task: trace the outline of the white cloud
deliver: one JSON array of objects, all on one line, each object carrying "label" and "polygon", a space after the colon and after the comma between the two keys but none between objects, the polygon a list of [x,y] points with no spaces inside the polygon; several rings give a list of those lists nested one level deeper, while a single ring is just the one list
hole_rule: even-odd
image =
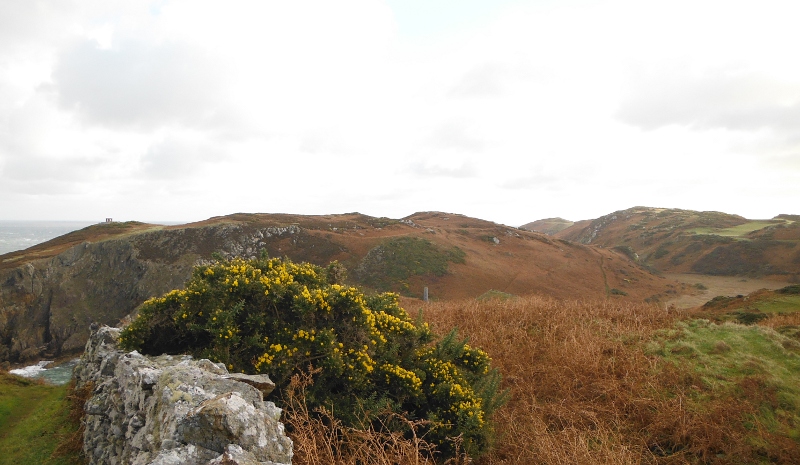
[{"label": "white cloud", "polygon": [[[800,35],[795,25],[800,9],[794,2],[640,1],[492,2],[438,0],[405,2],[370,0],[271,2],[95,0],[78,2],[6,2],[0,6],[0,210],[10,218],[63,218],[197,219],[238,211],[277,211],[303,213],[358,211],[376,215],[404,216],[414,211],[440,209],[518,225],[542,217],[588,218],[635,205],[674,206],[761,216],[791,211],[800,195],[798,157],[800,150],[800,67],[793,58]],[[729,189],[751,184],[754,177],[770,184],[761,189]],[[37,193],[50,196],[45,208]]]},{"label": "white cloud", "polygon": [[180,124],[214,126],[221,108],[223,93],[221,70],[214,64],[214,57],[193,46],[177,43],[166,43],[155,45],[133,41],[124,41],[104,50],[94,39],[80,42],[62,51],[53,72],[54,86],[61,109],[73,111],[92,124],[103,126],[126,126],[141,130],[152,129],[167,124]]}]

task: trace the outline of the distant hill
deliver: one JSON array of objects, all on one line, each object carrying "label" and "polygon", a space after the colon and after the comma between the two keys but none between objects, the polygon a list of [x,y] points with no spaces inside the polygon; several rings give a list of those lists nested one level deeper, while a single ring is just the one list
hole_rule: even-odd
[{"label": "distant hill", "polygon": [[134,222],[93,225],[22,251],[0,255],[0,359],[16,362],[80,350],[87,338],[90,322],[113,324],[136,308],[143,300],[182,286],[196,263],[211,259],[216,252],[224,257],[257,257],[261,252],[325,266],[336,259],[348,269],[349,282],[373,291],[392,290],[411,297],[421,297],[424,286],[429,288],[432,300],[478,297],[491,291],[514,295],[540,294],[577,299],[607,298],[640,301],[676,293],[675,286],[656,276],[618,252],[561,240],[540,234],[456,214],[421,212],[402,219],[377,218],[355,213],[339,215],[235,214],[186,225],[162,226]]},{"label": "distant hill", "polygon": [[555,234],[555,237],[583,244],[613,248],[637,261],[658,271],[733,276],[771,277],[792,282],[800,280],[800,223],[798,215],[783,215],[767,220],[750,220],[740,216],[717,212],[702,212],[687,210],[639,207],[615,212],[593,220],[581,221]]},{"label": "distant hill", "polygon": [[521,226],[520,228],[531,231],[543,233],[549,235],[553,235],[573,225],[574,222],[557,217],[558,218],[550,218],[538,220]]}]

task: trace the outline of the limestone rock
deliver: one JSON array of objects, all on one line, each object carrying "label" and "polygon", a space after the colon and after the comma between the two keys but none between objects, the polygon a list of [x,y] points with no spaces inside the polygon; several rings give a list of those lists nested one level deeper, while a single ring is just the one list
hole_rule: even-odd
[{"label": "limestone rock", "polygon": [[85,405],[85,420],[84,451],[92,464],[175,465],[204,464],[278,465],[292,463],[292,443],[279,420],[281,410],[272,403],[263,401],[262,387],[275,386],[266,376],[251,377],[229,374],[223,365],[186,356],[171,356],[147,357],[136,352],[124,353],[116,345],[120,329],[103,326],[91,334],[80,362],[74,370],[78,387],[90,382],[94,386],[92,395]]}]

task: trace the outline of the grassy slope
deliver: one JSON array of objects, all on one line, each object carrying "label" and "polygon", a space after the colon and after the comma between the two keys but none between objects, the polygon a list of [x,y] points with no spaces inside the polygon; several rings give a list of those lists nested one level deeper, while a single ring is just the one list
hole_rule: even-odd
[{"label": "grassy slope", "polygon": [[754,220],[736,226],[725,228],[711,228],[707,227],[703,228],[696,228],[688,230],[689,233],[700,234],[717,235],[721,236],[742,238],[752,232],[775,225],[775,221]]},{"label": "grassy slope", "polygon": [[800,312],[800,285],[792,285],[776,290],[761,289],[746,295],[739,295],[735,297],[717,296],[695,311],[698,316],[720,322],[734,321],[743,322],[752,322],[759,321],[773,317],[792,317]]},{"label": "grassy slope", "polygon": [[661,272],[682,273],[691,272],[705,274],[732,276],[773,276],[784,281],[796,279],[800,274],[800,224],[787,216],[768,220],[749,220],[740,216],[714,212],[700,212],[687,210],[635,207],[630,209],[616,212],[591,221],[583,221],[555,234],[558,238],[610,247],[624,247],[637,254],[641,262]]},{"label": "grassy slope", "polygon": [[67,386],[49,386],[0,372],[0,464],[27,465],[63,465],[80,463],[77,454],[69,454],[57,457],[51,457],[59,444],[75,433],[76,429],[68,420],[69,409],[66,401]]},{"label": "grassy slope", "polygon": [[[512,390],[512,401],[496,415],[500,447],[491,455],[480,460],[482,464],[555,463],[617,464],[660,463],[800,463],[800,445],[797,428],[800,421],[800,343],[765,326],[718,325],[680,313],[668,313],[654,306],[609,301],[599,302],[560,301],[542,298],[512,299],[433,304],[425,307],[425,316],[440,333],[456,325],[472,344],[486,349],[504,375],[504,385]],[[779,329],[798,321],[768,320],[763,321]]]}]

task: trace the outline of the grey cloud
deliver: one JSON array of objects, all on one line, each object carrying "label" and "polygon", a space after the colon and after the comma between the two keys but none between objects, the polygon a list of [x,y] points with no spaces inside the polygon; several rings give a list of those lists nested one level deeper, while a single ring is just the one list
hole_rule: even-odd
[{"label": "grey cloud", "polygon": [[463,76],[459,83],[454,86],[449,92],[449,96],[460,97],[477,97],[498,95],[502,93],[503,87],[501,81],[503,70],[500,65],[487,63],[472,69]]},{"label": "grey cloud", "polygon": [[501,184],[502,189],[503,188],[515,190],[524,189],[537,189],[546,188],[552,190],[560,181],[558,177],[539,173],[535,173],[530,176],[515,178]]},{"label": "grey cloud", "polygon": [[150,147],[141,159],[142,167],[142,174],[148,177],[160,179],[179,178],[187,177],[195,173],[205,164],[224,159],[222,152],[217,149],[206,146],[201,148],[195,144],[189,144],[172,139],[168,139]]},{"label": "grey cloud", "polygon": [[752,75],[715,75],[698,78],[677,77],[642,80],[634,87],[618,109],[617,116],[621,121],[647,130],[651,130],[673,124],[702,129],[724,128],[732,130],[755,131],[765,128],[791,133],[800,130],[800,85],[783,83],[765,77]]},{"label": "grey cloud", "polygon": [[99,158],[81,157],[65,159],[56,159],[34,156],[18,156],[6,160],[2,172],[2,179],[26,182],[40,181],[45,182],[78,182],[91,179],[100,167],[104,166],[106,162]]},{"label": "grey cloud", "polygon": [[44,180],[36,179],[23,181],[15,180],[4,180],[0,184],[0,191],[9,195],[22,196],[61,196],[81,193],[81,184],[63,180]]},{"label": "grey cloud", "polygon": [[325,153],[343,154],[347,153],[340,138],[325,131],[310,131],[300,137],[298,148],[302,151],[310,154]]},{"label": "grey cloud", "polygon": [[218,96],[221,90],[221,74],[211,59],[201,51],[180,43],[168,43],[154,45],[133,41],[125,41],[110,49],[100,49],[95,41],[84,41],[62,51],[53,74],[54,87],[61,107],[75,110],[88,122],[103,125],[151,128],[166,123],[207,124],[226,112],[220,107]]},{"label": "grey cloud", "polygon": [[427,162],[417,162],[409,165],[409,170],[411,173],[421,177],[435,177],[466,178],[473,177],[477,174],[475,168],[470,162],[466,162],[453,166],[443,166],[439,164]]},{"label": "grey cloud", "polygon": [[56,38],[65,26],[71,24],[73,18],[80,8],[75,2],[57,1],[26,0],[24,1],[6,1],[0,2],[0,51],[5,52],[18,51],[22,52],[29,51],[34,44],[57,40]]},{"label": "grey cloud", "polygon": [[482,152],[485,147],[485,142],[477,138],[470,134],[467,124],[460,122],[451,122],[443,125],[436,129],[428,138],[428,144],[433,147],[443,149],[455,149],[473,152]]}]

